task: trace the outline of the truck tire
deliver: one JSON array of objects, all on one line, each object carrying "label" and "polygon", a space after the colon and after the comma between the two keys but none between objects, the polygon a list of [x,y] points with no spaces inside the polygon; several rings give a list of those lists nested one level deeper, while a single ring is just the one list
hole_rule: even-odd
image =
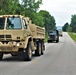
[{"label": "truck tire", "polygon": [[41,42],[38,42],[37,45],[37,50],[35,50],[35,54],[36,56],[40,56],[41,54]]},{"label": "truck tire", "polygon": [[27,51],[23,52],[23,57],[25,61],[31,61],[32,57],[32,50],[31,43],[28,43],[27,48],[25,50]]},{"label": "truck tire", "polygon": [[59,41],[59,39],[57,39],[56,42],[57,44]]},{"label": "truck tire", "polygon": [[41,55],[45,54],[44,53],[45,47],[43,41],[41,44]]},{"label": "truck tire", "polygon": [[52,40],[49,41],[52,43]]},{"label": "truck tire", "polygon": [[0,59],[1,61],[3,57],[3,53],[0,53]]},{"label": "truck tire", "polygon": [[52,40],[48,40],[48,43],[52,43]]}]

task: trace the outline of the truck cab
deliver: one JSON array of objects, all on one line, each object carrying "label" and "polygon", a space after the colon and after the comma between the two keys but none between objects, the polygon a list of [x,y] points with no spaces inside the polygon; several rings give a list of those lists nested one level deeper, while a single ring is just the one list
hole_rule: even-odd
[{"label": "truck cab", "polygon": [[8,53],[12,55],[13,56],[19,54],[17,53],[22,53],[22,56],[24,60],[31,60],[32,58],[32,52],[35,51],[36,51],[36,55],[40,55],[43,54],[44,44],[45,33],[43,28],[40,27],[35,25],[36,24],[32,24],[30,19],[29,17],[25,17],[20,15],[1,15],[0,18],[0,61],[3,57],[3,54],[8,54]]}]

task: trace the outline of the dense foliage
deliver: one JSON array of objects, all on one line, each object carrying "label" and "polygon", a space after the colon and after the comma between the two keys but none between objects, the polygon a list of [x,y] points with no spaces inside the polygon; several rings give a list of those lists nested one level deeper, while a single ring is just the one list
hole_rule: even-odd
[{"label": "dense foliage", "polygon": [[54,17],[49,14],[49,12],[42,10],[38,13],[42,15],[44,24],[46,31],[51,30],[57,29],[56,28],[56,26],[54,25],[56,25]]},{"label": "dense foliage", "polygon": [[72,32],[76,32],[76,15],[72,15],[71,20],[71,24],[70,25],[72,29]]},{"label": "dense foliage", "polygon": [[76,15],[72,15],[71,18],[71,23],[69,25],[68,23],[64,24],[63,28],[63,32],[64,31],[76,32]]},{"label": "dense foliage", "polygon": [[66,32],[68,27],[69,27],[69,23],[67,21],[67,24],[66,22],[62,28],[64,32]]}]

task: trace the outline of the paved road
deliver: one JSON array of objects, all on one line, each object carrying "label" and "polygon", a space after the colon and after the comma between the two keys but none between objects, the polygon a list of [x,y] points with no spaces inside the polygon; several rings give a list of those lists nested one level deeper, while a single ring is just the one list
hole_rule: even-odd
[{"label": "paved road", "polygon": [[39,57],[33,57],[32,61],[28,62],[20,61],[22,60],[17,57],[12,57],[9,55],[6,56],[6,54],[1,62],[0,60],[0,75],[76,75],[76,45],[74,41],[73,43],[73,40],[69,37],[67,33],[64,33],[62,38],[61,36],[60,38],[60,42],[58,43],[46,43],[46,49],[45,54]]}]

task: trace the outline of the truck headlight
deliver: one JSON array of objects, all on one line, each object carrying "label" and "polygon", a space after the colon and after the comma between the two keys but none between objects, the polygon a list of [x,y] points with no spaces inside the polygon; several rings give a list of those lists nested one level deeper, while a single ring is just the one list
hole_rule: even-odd
[{"label": "truck headlight", "polygon": [[21,44],[17,43],[17,47],[18,46]]}]

